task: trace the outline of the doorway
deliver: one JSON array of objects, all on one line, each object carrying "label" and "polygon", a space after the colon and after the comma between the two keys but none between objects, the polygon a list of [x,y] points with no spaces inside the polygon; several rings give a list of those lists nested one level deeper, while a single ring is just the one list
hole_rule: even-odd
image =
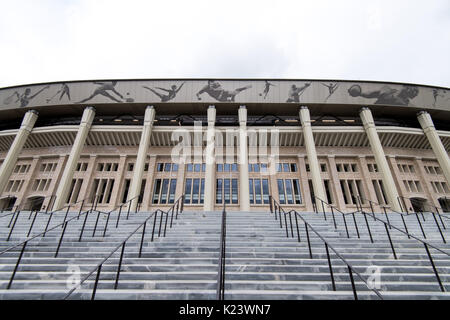
[{"label": "doorway", "polygon": [[438,199],[438,201],[442,210],[442,211],[447,213],[450,212],[450,198],[447,198],[446,197]]},{"label": "doorway", "polygon": [[13,208],[17,200],[17,198],[15,197],[5,197],[7,198],[0,199],[0,211],[11,211]]},{"label": "doorway", "polygon": [[30,211],[40,211],[42,208],[45,198],[41,196],[35,196],[37,197],[32,197],[28,198],[26,203],[24,206],[23,210]]},{"label": "doorway", "polygon": [[411,203],[413,211],[417,213],[427,211],[426,206],[427,200],[422,198],[411,198]]}]

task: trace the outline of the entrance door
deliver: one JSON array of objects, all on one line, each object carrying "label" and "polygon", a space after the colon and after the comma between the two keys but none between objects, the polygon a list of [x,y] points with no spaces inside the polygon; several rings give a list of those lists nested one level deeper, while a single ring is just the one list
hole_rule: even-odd
[{"label": "entrance door", "polygon": [[0,202],[0,210],[3,211],[11,211],[13,208],[16,202],[17,198],[15,197],[6,197],[8,198],[1,199]]},{"label": "entrance door", "polygon": [[422,198],[413,198],[412,197],[411,202],[414,212],[418,213],[419,212],[423,212],[427,211],[426,206],[427,200]]},{"label": "entrance door", "polygon": [[26,203],[23,209],[25,210],[32,211],[40,211],[44,202],[45,198],[43,197],[32,197],[28,198]]},{"label": "entrance door", "polygon": [[438,200],[440,205],[443,212],[450,212],[450,199],[448,198],[441,198]]}]

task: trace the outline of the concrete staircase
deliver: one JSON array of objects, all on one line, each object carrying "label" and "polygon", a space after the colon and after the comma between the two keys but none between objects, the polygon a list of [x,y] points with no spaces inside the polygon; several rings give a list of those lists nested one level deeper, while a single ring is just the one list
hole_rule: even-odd
[{"label": "concrete staircase", "polygon": [[[298,242],[294,221],[294,237],[286,238],[286,232],[269,212],[229,212],[227,222],[226,299],[248,299],[252,300],[277,299],[289,300],[304,299],[354,299],[347,266],[331,252],[331,256],[337,291],[333,291],[324,243],[310,230],[313,258],[310,258],[304,225],[299,219],[301,242]],[[95,299],[198,299],[211,300],[216,298],[218,263],[219,254],[221,213],[183,212],[165,237],[156,238],[154,243],[150,242],[153,220],[148,223],[142,258],[137,258],[142,233],[138,232],[127,242],[118,289],[113,289],[120,253],[120,249],[103,266]],[[83,219],[76,221],[67,230],[58,258],[54,256],[61,232],[60,228],[47,234],[46,238],[38,238],[29,244],[10,290],[5,290],[17,260],[19,248],[0,256],[0,299],[62,299],[76,280],[82,278],[91,271],[141,223],[151,214],[143,213],[131,215],[129,221],[122,218],[119,228],[115,228],[117,213],[112,214],[106,238],[100,237],[106,220],[101,217],[96,237],[91,237],[97,215],[93,213],[89,218],[83,242],[77,242]],[[301,213],[303,217],[359,272],[367,279],[373,274],[369,267],[381,267],[381,293],[385,299],[450,299],[450,294],[441,292],[423,245],[394,230],[390,231],[398,259],[394,259],[384,226],[368,218],[375,243],[371,243],[363,215],[356,215],[361,239],[357,238],[352,218],[346,217],[351,239],[347,239],[342,217],[335,215],[339,229],[335,230],[330,213],[326,222],[321,214]],[[8,225],[10,218],[0,219],[0,251],[26,238],[30,222],[27,213],[21,213],[10,242],[5,242],[9,232]],[[450,246],[443,243],[432,216],[426,213],[423,224],[429,243],[450,252]],[[446,290],[450,291],[450,257],[430,249]],[[95,272],[81,287],[73,293],[70,299],[90,299],[95,278]],[[359,299],[377,299],[376,295],[354,274]],[[415,218],[407,217],[408,230],[417,237],[422,234]],[[37,218],[34,234],[42,232],[47,222],[48,217]],[[391,215],[390,222],[403,230],[403,225],[399,216]],[[61,222],[66,213],[58,213],[52,221],[52,226]],[[450,222],[444,233],[450,241]]]}]

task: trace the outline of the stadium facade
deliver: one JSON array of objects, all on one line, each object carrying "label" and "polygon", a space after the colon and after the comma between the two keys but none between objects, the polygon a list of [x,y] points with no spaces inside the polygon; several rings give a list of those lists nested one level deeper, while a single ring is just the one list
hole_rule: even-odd
[{"label": "stadium facade", "polygon": [[168,208],[183,194],[185,210],[219,211],[225,202],[229,211],[268,211],[270,196],[286,207],[305,212],[312,211],[317,198],[333,204],[345,213],[355,211],[360,200],[365,208],[376,205],[387,206],[396,211],[425,210],[429,207],[437,207],[445,211],[450,210],[450,163],[448,155],[450,148],[450,89],[410,84],[332,80],[157,79],[153,80],[124,80],[84,81],[26,85],[0,89],[0,209],[46,210],[62,208],[68,203],[74,208],[95,204],[99,210],[109,211],[133,198],[133,206],[143,211]]}]

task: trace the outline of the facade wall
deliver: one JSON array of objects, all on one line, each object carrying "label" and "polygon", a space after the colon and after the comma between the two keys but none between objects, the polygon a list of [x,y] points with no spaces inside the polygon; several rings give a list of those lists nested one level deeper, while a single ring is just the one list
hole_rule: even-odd
[{"label": "facade wall", "polygon": [[[317,151],[321,170],[321,176],[326,185],[328,200],[341,210],[347,212],[356,211],[356,197],[360,195],[368,209],[370,200],[384,205],[381,175],[378,171],[370,148],[334,148],[318,147]],[[132,179],[133,167],[136,161],[137,147],[110,147],[85,147],[74,175],[70,201],[76,209],[82,204],[77,201],[89,198],[83,205],[89,206],[97,193],[101,196],[98,206],[100,210],[112,210],[121,204],[126,198],[127,183]],[[264,171],[263,164],[268,163],[267,159],[253,159],[250,163],[249,175],[253,185],[251,199],[251,210],[269,210],[262,184],[267,185],[269,192],[277,201],[284,200],[286,207],[302,211],[312,211],[312,204],[309,165],[304,147],[285,147],[280,149],[279,163],[283,169],[274,175],[269,175]],[[172,148],[166,147],[151,147],[148,153],[143,180],[141,210],[166,209],[171,206],[169,202],[171,184],[175,180],[172,200],[178,199],[186,190],[186,180],[199,182],[198,200],[192,201],[196,193],[191,187],[190,201],[184,205],[187,210],[203,210],[203,204],[201,195],[202,181],[205,177],[203,162],[178,164],[176,169],[170,155]],[[17,198],[16,203],[23,206],[39,197],[45,197],[43,205],[44,210],[50,203],[51,197],[55,192],[70,150],[68,147],[24,149],[21,154],[1,199],[9,196]],[[400,195],[406,198],[424,199],[435,205],[439,205],[438,198],[450,197],[450,191],[445,178],[431,150],[415,150],[386,148],[385,152]],[[221,168],[216,173],[216,187],[218,180],[230,181],[229,194],[231,203],[226,206],[230,210],[239,210],[239,199],[233,204],[233,195],[239,195],[238,191],[233,194],[233,180],[237,180],[239,185],[239,166],[233,166],[237,161],[231,162],[228,170],[224,168],[227,164],[217,163]],[[279,180],[284,183],[284,195],[279,194]],[[168,184],[166,192],[166,202],[162,201],[164,183]],[[159,188],[158,199],[155,193],[157,183],[162,184]],[[215,210],[221,210],[223,205],[216,202]],[[222,184],[222,200],[227,195]],[[0,160],[4,159],[6,153],[1,153]],[[213,194],[217,201],[217,188]],[[294,191],[294,183],[298,183],[298,187]],[[407,202],[408,210],[413,205]],[[170,171],[165,167],[171,165]],[[292,192],[285,190],[289,187]]]}]

